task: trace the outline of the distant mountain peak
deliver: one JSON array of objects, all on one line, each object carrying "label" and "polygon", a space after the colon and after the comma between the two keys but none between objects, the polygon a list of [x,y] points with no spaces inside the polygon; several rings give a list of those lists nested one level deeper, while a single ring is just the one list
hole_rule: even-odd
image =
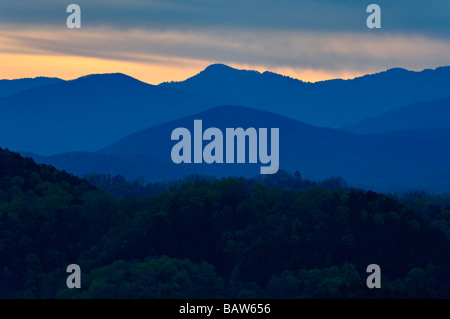
[{"label": "distant mountain peak", "polygon": [[411,71],[403,68],[398,67],[392,68],[391,68],[385,71],[388,73],[396,73],[401,74],[399,73],[413,72]]},{"label": "distant mountain peak", "polygon": [[216,64],[212,64],[206,67],[203,71],[203,72],[207,71],[208,72],[227,71],[237,71],[237,69],[231,67],[225,64],[217,63]]},{"label": "distant mountain peak", "polygon": [[216,76],[223,74],[227,75],[242,74],[252,74],[261,75],[261,73],[257,71],[253,70],[239,69],[234,68],[224,64],[216,63],[218,64],[211,64],[197,75],[212,74]]},{"label": "distant mountain peak", "polygon": [[106,73],[102,74],[93,74],[82,76],[70,81],[104,81],[104,80],[116,82],[135,82],[146,83],[139,80],[128,75],[121,73]]},{"label": "distant mountain peak", "polygon": [[215,80],[240,76],[260,76],[261,74],[260,72],[252,70],[238,69],[231,67],[227,65],[218,63],[219,64],[212,64],[210,65],[200,72],[192,77],[186,80],[189,82],[199,80],[204,80],[209,81],[214,78]]},{"label": "distant mountain peak", "polygon": [[100,73],[98,74],[92,74],[81,76],[80,77],[73,80],[72,81],[83,79],[92,79],[108,77],[111,78],[131,78],[131,77],[122,73]]}]

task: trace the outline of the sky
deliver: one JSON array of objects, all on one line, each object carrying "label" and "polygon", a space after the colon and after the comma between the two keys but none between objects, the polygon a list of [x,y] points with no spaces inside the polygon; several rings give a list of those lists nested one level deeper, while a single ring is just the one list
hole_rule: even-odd
[{"label": "sky", "polygon": [[[7,79],[42,76],[59,77],[67,80],[94,73],[124,73],[151,84],[156,84],[167,81],[180,81],[194,75],[212,63],[223,63],[239,69],[267,70],[311,82],[335,78],[351,78],[396,67],[420,70],[450,65],[450,0],[374,0],[370,1],[358,0],[227,0],[73,0],[66,2],[59,0],[16,0],[0,2],[0,78]],[[81,29],[69,29],[66,24],[67,6],[76,2],[81,8]],[[366,24],[367,5],[377,3],[381,9],[381,29],[369,29]]]}]

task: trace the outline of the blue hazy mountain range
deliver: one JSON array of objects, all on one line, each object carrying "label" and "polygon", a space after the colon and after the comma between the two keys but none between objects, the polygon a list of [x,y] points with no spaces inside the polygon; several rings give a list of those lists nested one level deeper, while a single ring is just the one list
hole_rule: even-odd
[{"label": "blue hazy mountain range", "polygon": [[450,127],[450,98],[433,101],[421,102],[394,110],[381,115],[363,120],[356,123],[344,126],[343,129],[358,133],[376,133],[388,131],[413,130],[431,130]]},{"label": "blue hazy mountain range", "polygon": [[208,108],[215,103],[206,98],[197,96],[188,92],[146,84],[131,77],[121,74],[105,74],[103,75],[92,75],[69,81],[64,81],[55,84],[35,87],[26,90],[0,99],[0,145],[16,150],[29,151],[41,154],[50,154],[68,151],[92,151],[109,144],[130,133],[180,116],[191,114]]},{"label": "blue hazy mountain range", "polygon": [[273,73],[239,70],[216,63],[186,81],[150,85],[122,74],[91,75],[70,81],[40,78],[28,80],[15,80],[13,88],[0,81],[0,145],[15,150],[47,155],[70,151],[94,151],[112,143],[131,133],[220,105],[242,105],[279,114],[312,125],[338,128],[418,102],[446,98],[450,93],[450,66],[418,72],[394,69],[349,80],[333,80],[314,83],[308,83]]},{"label": "blue hazy mountain range", "polygon": [[292,172],[299,170],[303,177],[311,179],[323,179],[332,176],[343,176],[350,185],[385,191],[395,191],[416,188],[441,192],[450,191],[450,129],[428,130],[425,135],[420,131],[403,131],[361,135],[329,128],[316,127],[279,115],[246,107],[228,106],[219,106],[197,114],[185,117],[133,133],[94,153],[82,152],[68,153],[47,157],[31,155],[36,161],[51,164],[58,168],[81,175],[95,172],[99,173],[120,174],[128,178],[144,176],[150,181],[165,180],[192,173],[198,173],[217,176],[245,176],[249,177],[258,175],[260,164],[173,164],[170,156],[172,146],[177,142],[170,139],[171,133],[176,127],[185,127],[193,131],[193,121],[201,118],[203,122],[203,130],[209,127],[218,127],[224,132],[226,127],[280,128],[280,168]]},{"label": "blue hazy mountain range", "polygon": [[28,78],[13,80],[0,80],[0,98],[32,88],[47,85],[54,84],[64,81],[58,78],[36,77],[38,78]]},{"label": "blue hazy mountain range", "polygon": [[307,83],[281,75],[269,72],[260,73],[255,71],[237,70],[222,64],[216,64],[210,66],[197,75],[182,82],[163,83],[161,86],[178,89],[189,92],[206,95],[220,99],[220,103],[224,105],[243,105],[280,114],[312,125],[338,128],[345,125],[390,111],[417,102],[446,98],[450,96],[450,67],[440,67],[434,70],[425,70],[418,72],[397,68],[348,80],[331,80],[313,83]]}]

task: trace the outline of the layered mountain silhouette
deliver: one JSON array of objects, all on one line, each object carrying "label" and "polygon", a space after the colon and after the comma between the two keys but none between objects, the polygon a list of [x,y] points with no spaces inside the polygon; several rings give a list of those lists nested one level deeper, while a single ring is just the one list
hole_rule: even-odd
[{"label": "layered mountain silhouette", "polygon": [[449,97],[450,88],[450,66],[418,72],[396,69],[348,80],[333,80],[314,83],[307,83],[274,73],[239,70],[219,64],[208,67],[197,75],[184,81],[150,85],[122,74],[91,75],[70,81],[47,79],[17,80],[13,86],[0,83],[0,145],[18,151],[26,151],[44,155],[73,151],[94,151],[116,141],[124,136],[143,129],[221,105],[243,105],[257,109],[275,113],[315,126],[327,126],[337,128],[388,112],[410,104]]},{"label": "layered mountain silhouette", "polygon": [[191,93],[204,94],[220,99],[221,104],[234,105],[243,105],[254,108],[274,112],[316,126],[324,126],[337,128],[366,118],[378,115],[417,102],[448,97],[450,90],[450,67],[441,67],[434,70],[425,70],[418,72],[397,68],[348,80],[332,80],[313,83],[307,83],[281,75],[269,72],[260,73],[255,71],[237,70],[225,65],[218,64],[210,66],[197,75],[182,82],[163,83],[159,86],[180,89]]},{"label": "layered mountain silhouette", "polygon": [[63,80],[56,78],[38,77],[36,78],[29,78],[13,80],[0,80],[0,98],[20,92],[30,88],[59,83],[63,81]]},{"label": "layered mountain silhouette", "polygon": [[100,173],[121,174],[128,178],[135,178],[142,175],[150,181],[165,180],[192,173],[197,173],[218,176],[258,176],[261,164],[173,164],[170,158],[171,150],[176,141],[171,140],[171,132],[178,127],[185,127],[193,132],[194,119],[202,119],[204,130],[209,127],[218,127],[224,132],[227,127],[235,128],[240,127],[271,128],[277,126],[280,130],[280,168],[292,172],[299,170],[305,178],[322,179],[332,176],[343,176],[351,185],[386,191],[393,191],[417,188],[433,191],[450,191],[450,179],[443,176],[450,176],[450,143],[441,143],[435,136],[448,136],[449,130],[433,132],[429,130],[429,138],[425,137],[421,134],[414,135],[393,133],[360,135],[328,128],[316,127],[278,115],[245,107],[221,106],[200,113],[136,132],[94,153],[70,153],[47,157],[32,156],[37,160],[80,175],[96,172]]},{"label": "layered mountain silhouette", "polygon": [[366,119],[350,125],[344,126],[343,129],[353,132],[365,134],[366,133],[376,133],[390,131],[413,130],[411,131],[424,130],[430,130],[446,128],[450,128],[450,98],[431,101],[417,103],[388,112],[379,116]]},{"label": "layered mountain silhouette", "polygon": [[192,114],[192,109],[196,111],[205,109],[214,103],[207,99],[187,92],[147,84],[122,74],[90,75],[74,80],[27,89],[0,99],[0,145],[17,150],[34,152],[40,154],[50,154],[67,151],[92,151],[109,144],[134,131],[172,119],[176,116]]}]

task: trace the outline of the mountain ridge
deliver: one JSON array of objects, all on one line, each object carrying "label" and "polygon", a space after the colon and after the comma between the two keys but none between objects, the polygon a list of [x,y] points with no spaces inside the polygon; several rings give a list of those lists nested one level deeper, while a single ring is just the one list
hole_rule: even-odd
[{"label": "mountain ridge", "polygon": [[47,155],[70,151],[93,151],[137,130],[169,120],[176,114],[188,115],[191,109],[205,109],[213,103],[209,99],[187,92],[151,85],[122,74],[105,74],[81,77],[74,80],[61,82],[41,87],[35,87],[4,97],[0,99],[0,145],[12,149]]},{"label": "mountain ridge", "polygon": [[218,65],[211,66],[184,81],[162,83],[158,86],[176,88],[193,93],[204,94],[220,99],[220,104],[233,105],[244,105],[254,108],[270,111],[317,126],[327,126],[337,128],[408,105],[422,101],[447,97],[450,87],[450,67],[446,66],[433,69],[425,69],[421,71],[411,71],[404,69],[396,68],[347,80],[335,79],[311,83],[287,77],[271,72],[263,72],[234,69],[225,65]]},{"label": "mountain ridge", "polygon": [[450,97],[447,98],[416,103],[397,109],[385,113],[379,116],[373,117],[342,127],[342,129],[347,130],[351,132],[363,134],[378,133],[387,131],[410,130],[418,130],[437,129],[450,127]]},{"label": "mountain ridge", "polygon": [[0,98],[8,96],[26,90],[30,88],[54,84],[65,80],[57,78],[44,77],[40,76],[41,77],[30,78],[14,79],[10,79],[12,80],[6,79],[0,80]]},{"label": "mountain ridge", "polygon": [[[278,127],[280,133],[279,156],[279,169],[293,173],[298,170],[306,179],[321,180],[334,176],[341,176],[352,186],[381,191],[399,191],[414,188],[435,192],[450,192],[450,183],[442,179],[438,173],[446,171],[450,157],[450,143],[440,143],[441,132],[430,132],[428,137],[423,137],[419,131],[415,136],[405,131],[397,136],[384,134],[362,135],[335,129],[311,126],[283,116],[245,107],[231,106],[220,106],[133,133],[94,153],[77,154],[71,159],[66,155],[36,159],[40,162],[61,165],[56,167],[72,172],[77,172],[80,176],[95,172],[85,170],[100,157],[112,156],[114,165],[108,172],[109,160],[102,164],[102,173],[119,174],[131,179],[138,178],[140,173],[150,181],[156,181],[160,178],[180,178],[184,175],[195,174],[211,175],[216,177],[233,176],[253,177],[260,174],[261,163],[253,164],[193,164],[173,164],[171,157],[171,149],[177,142],[171,140],[171,133],[175,128],[184,127],[193,132],[193,123],[195,119],[202,119],[203,130],[215,126],[224,132],[227,127],[235,128],[240,127],[270,128]],[[204,140],[203,147],[210,142]],[[160,163],[155,168],[153,163]]]},{"label": "mountain ridge", "polygon": [[241,105],[280,115],[318,127],[340,128],[345,125],[403,107],[411,101],[415,103],[423,100],[445,98],[450,90],[450,66],[418,72],[401,69],[392,69],[352,80],[334,80],[317,83],[308,83],[266,71],[262,73],[255,71],[237,70],[225,65],[214,64],[186,81],[154,85],[148,84],[121,73],[95,74],[53,84],[34,87],[0,98],[0,145],[11,149],[27,151],[44,155],[75,151],[95,151],[137,131],[209,109],[219,105]]}]

